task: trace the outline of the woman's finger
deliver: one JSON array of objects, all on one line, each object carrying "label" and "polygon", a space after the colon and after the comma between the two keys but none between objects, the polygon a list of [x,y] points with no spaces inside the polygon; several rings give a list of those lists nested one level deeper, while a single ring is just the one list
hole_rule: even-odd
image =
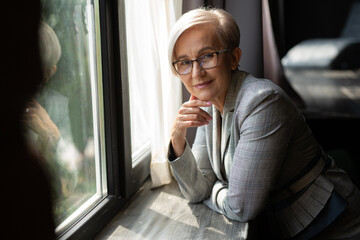
[{"label": "woman's finger", "polygon": [[204,126],[205,125],[206,125],[210,123],[206,121],[192,120],[183,121],[178,119],[175,123],[173,127],[173,133],[174,137],[177,136],[181,136],[185,137],[187,128]]},{"label": "woman's finger", "polygon": [[186,121],[182,123],[184,124],[186,128],[196,127],[200,127],[206,125],[210,124],[208,123],[210,122],[206,122],[194,120],[192,121]]},{"label": "woman's finger", "polygon": [[188,107],[208,107],[212,105],[213,104],[209,101],[205,101],[197,99],[193,99],[195,100],[190,100],[184,103],[183,106]]},{"label": "woman's finger", "polygon": [[210,120],[210,119],[203,116],[199,114],[179,114],[178,117],[179,120],[182,121],[192,121],[207,122],[207,124]]},{"label": "woman's finger", "polygon": [[187,115],[194,114],[198,115],[203,118],[210,121],[212,118],[209,113],[208,113],[202,109],[198,107],[181,107],[178,113],[180,115]]},{"label": "woman's finger", "polygon": [[192,95],[191,94],[189,101],[195,100],[199,100],[198,99],[196,96]]}]

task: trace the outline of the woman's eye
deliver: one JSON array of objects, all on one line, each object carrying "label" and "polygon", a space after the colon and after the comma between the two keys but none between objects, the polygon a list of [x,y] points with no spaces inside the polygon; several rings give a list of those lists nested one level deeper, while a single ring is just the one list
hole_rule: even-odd
[{"label": "woman's eye", "polygon": [[203,55],[203,58],[206,59],[210,59],[214,57],[214,53],[211,53]]},{"label": "woman's eye", "polygon": [[185,60],[179,63],[181,64],[179,65],[183,66],[187,66],[191,64],[191,61],[189,60]]}]

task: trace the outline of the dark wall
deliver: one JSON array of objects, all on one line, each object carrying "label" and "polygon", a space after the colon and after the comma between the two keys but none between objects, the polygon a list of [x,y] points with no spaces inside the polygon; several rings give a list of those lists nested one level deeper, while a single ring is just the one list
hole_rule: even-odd
[{"label": "dark wall", "polygon": [[225,0],[225,10],[229,12],[233,16],[237,23],[240,29],[240,47],[242,50],[242,56],[240,62],[240,69],[244,70],[252,74],[257,77],[263,77],[263,51],[262,28],[262,23],[261,0]]}]

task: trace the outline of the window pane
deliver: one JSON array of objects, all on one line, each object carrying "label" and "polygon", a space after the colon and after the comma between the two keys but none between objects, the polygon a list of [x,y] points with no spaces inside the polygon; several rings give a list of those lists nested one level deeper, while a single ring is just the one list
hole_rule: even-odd
[{"label": "window pane", "polygon": [[28,136],[36,152],[42,156],[49,170],[52,182],[55,207],[54,211],[56,224],[61,231],[78,218],[106,194],[105,169],[104,135],[103,118],[100,56],[97,2],[93,5],[86,0],[61,1],[53,0],[42,0],[43,14],[40,29],[40,46],[43,63],[44,81],[40,92],[28,105],[25,121]]}]

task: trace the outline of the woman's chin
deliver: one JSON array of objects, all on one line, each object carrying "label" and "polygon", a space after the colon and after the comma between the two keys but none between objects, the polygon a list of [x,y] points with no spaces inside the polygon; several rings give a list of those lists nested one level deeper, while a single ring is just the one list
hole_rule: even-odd
[{"label": "woman's chin", "polygon": [[198,99],[204,101],[211,101],[212,98],[213,100],[214,94],[210,91],[209,90],[211,89],[204,90],[206,89],[201,90],[195,89],[190,89],[193,91],[189,92]]},{"label": "woman's chin", "polygon": [[196,98],[203,101],[210,101],[211,97],[209,95],[205,94],[199,94],[194,96],[198,97]]}]

